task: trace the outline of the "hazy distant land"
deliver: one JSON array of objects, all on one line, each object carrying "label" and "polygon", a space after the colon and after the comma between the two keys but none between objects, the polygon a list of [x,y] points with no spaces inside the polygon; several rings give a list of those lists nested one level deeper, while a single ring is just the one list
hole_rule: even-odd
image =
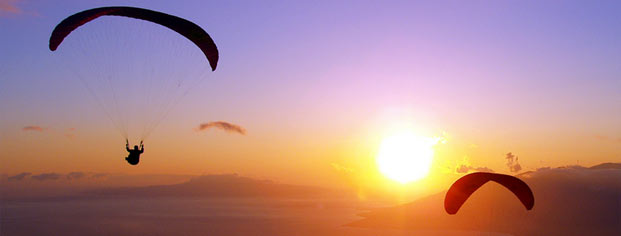
[{"label": "hazy distant land", "polygon": [[[587,168],[578,166],[559,168],[543,168],[518,175],[531,186],[535,194],[536,202],[534,209],[529,212],[525,211],[513,195],[495,183],[487,184],[467,202],[457,215],[449,215],[444,212],[443,205],[444,191],[401,206],[365,210],[383,203],[358,200],[355,195],[346,191],[317,187],[283,184],[233,175],[179,176],[148,176],[158,181],[179,182],[162,185],[84,188],[76,184],[76,189],[65,194],[49,193],[49,186],[40,191],[42,197],[30,196],[21,199],[8,191],[17,185],[26,183],[26,179],[9,181],[6,174],[2,182],[2,194],[12,196],[2,200],[1,235],[39,235],[62,231],[64,235],[134,235],[138,234],[159,235],[201,235],[212,233],[227,235],[477,235],[481,232],[497,232],[483,235],[561,235],[616,235],[621,233],[621,169],[619,164],[607,163]],[[46,183],[35,179],[36,184]],[[51,180],[48,185],[54,186]]]}]

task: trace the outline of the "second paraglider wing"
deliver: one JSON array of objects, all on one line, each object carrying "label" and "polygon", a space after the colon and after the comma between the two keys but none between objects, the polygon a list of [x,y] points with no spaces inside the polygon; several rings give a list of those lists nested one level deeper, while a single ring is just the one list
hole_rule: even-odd
[{"label": "second paraglider wing", "polygon": [[482,172],[475,173],[472,173],[462,177],[452,184],[452,185],[447,192],[444,203],[445,209],[448,214],[456,214],[460,208],[471,195],[487,182],[492,181],[500,184],[512,192],[521,202],[527,210],[531,210],[534,205],[534,196],[532,191],[526,183],[516,177],[508,175]]}]

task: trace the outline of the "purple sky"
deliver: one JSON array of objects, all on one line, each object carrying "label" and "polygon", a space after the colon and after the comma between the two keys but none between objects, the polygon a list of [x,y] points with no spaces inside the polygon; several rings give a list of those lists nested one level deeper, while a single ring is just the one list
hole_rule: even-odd
[{"label": "purple sky", "polygon": [[[214,39],[219,48],[221,57],[218,69],[180,103],[162,127],[189,129],[209,120],[229,120],[243,126],[258,139],[278,137],[294,143],[323,138],[346,139],[382,126],[386,115],[389,123],[404,119],[421,127],[427,135],[436,135],[444,131],[459,137],[460,142],[493,147],[479,157],[469,157],[482,164],[494,167],[497,163],[486,164],[487,154],[499,155],[497,162],[502,164],[502,155],[510,151],[534,157],[528,162],[533,168],[542,163],[569,164],[594,158],[599,161],[618,160],[621,129],[621,43],[621,3],[616,1],[331,1],[34,1],[8,1],[13,8],[0,7],[0,112],[0,138],[14,140],[12,148],[38,144],[34,141],[22,142],[17,139],[23,126],[38,125],[60,129],[111,126],[97,109],[82,85],[63,70],[59,70],[55,55],[47,49],[49,35],[56,24],[69,15],[82,10],[100,6],[125,5],[154,9],[189,19],[204,28]],[[109,140],[120,138],[106,133],[104,137]],[[163,131],[153,139],[165,140]],[[18,173],[19,166],[5,171]],[[462,159],[460,153],[451,160]]]}]

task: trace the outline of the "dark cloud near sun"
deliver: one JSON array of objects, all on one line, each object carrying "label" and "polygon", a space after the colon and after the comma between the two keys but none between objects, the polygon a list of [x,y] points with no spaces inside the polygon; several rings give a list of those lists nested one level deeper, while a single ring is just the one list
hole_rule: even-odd
[{"label": "dark cloud near sun", "polygon": [[53,180],[57,180],[62,176],[61,174],[53,173],[43,173],[38,175],[34,175],[30,178],[40,181]]},{"label": "dark cloud near sun", "polygon": [[31,175],[33,173],[27,172],[23,172],[21,173],[13,176],[9,176],[7,179],[7,180],[12,181],[20,181],[26,178],[26,177]]},{"label": "dark cloud near sun", "polygon": [[506,164],[510,171],[511,172],[518,172],[523,169],[522,168],[518,161],[518,157],[513,154],[510,152],[506,154],[505,158],[506,160]]},{"label": "dark cloud near sun", "polygon": [[464,164],[460,164],[462,165],[457,166],[455,170],[458,173],[467,173],[472,171],[483,172],[494,172],[493,170],[487,167],[476,167]]},{"label": "dark cloud near sun", "polygon": [[26,126],[22,128],[22,131],[33,131],[42,132],[46,130],[48,128],[40,127],[42,126],[33,125],[29,125],[31,126]]},{"label": "dark cloud near sun", "polygon": [[223,121],[212,121],[214,122],[201,123],[197,129],[197,131],[201,131],[206,130],[210,128],[217,128],[223,130],[227,132],[236,133],[243,135],[247,134],[246,133],[246,129],[238,125]]},{"label": "dark cloud near sun", "polygon": [[467,156],[466,156],[453,167],[449,167],[455,171],[455,173],[460,173],[460,174],[472,172],[476,171],[477,172],[489,172],[493,173],[495,171],[487,167],[475,166],[470,163]]}]

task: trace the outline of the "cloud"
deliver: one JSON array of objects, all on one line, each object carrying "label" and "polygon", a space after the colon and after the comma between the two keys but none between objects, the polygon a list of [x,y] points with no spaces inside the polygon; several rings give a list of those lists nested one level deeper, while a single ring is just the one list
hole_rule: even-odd
[{"label": "cloud", "polygon": [[28,172],[24,172],[13,176],[8,177],[8,180],[11,181],[20,181],[27,177],[28,176],[32,174],[33,173]]},{"label": "cloud", "polygon": [[521,170],[522,170],[522,168],[518,161],[518,157],[509,152],[508,154],[507,152],[505,159],[507,160],[506,164],[510,171],[511,172],[517,172]]},{"label": "cloud", "polygon": [[44,128],[40,126],[32,125],[30,126],[26,126],[22,128],[22,131],[33,131],[42,132],[46,130],[48,128]]},{"label": "cloud", "polygon": [[222,121],[215,121],[213,122],[201,123],[197,129],[197,131],[200,131],[205,130],[211,128],[216,128],[221,129],[227,132],[238,133],[244,135],[246,134],[246,130],[242,127],[241,126],[226,122]]},{"label": "cloud", "polygon": [[455,171],[458,173],[467,173],[471,171],[484,172],[495,172],[491,169],[486,167],[476,167],[463,164],[462,164],[457,167],[456,167]]},{"label": "cloud", "polygon": [[54,173],[43,173],[38,175],[34,175],[30,178],[32,178],[36,180],[42,181],[49,180],[56,180],[60,178],[61,176],[60,174]]},{"label": "cloud", "polygon": [[483,172],[493,172],[495,171],[487,167],[477,167],[470,164],[466,155],[457,165],[454,169],[456,173],[467,173],[472,171]]},{"label": "cloud", "polygon": [[5,13],[14,14],[18,14],[22,13],[22,10],[18,7],[17,6],[17,2],[18,4],[19,0],[0,0],[0,15],[2,15]]},{"label": "cloud", "polygon": [[76,134],[76,129],[74,128],[69,128],[65,129],[60,132],[56,132],[55,129],[47,127],[43,127],[38,125],[29,125],[28,126],[24,126],[21,130],[25,132],[31,132],[29,131],[36,132],[41,132],[41,133],[50,131],[49,132],[55,135],[59,135],[61,134],[66,137],[66,138],[71,139],[75,138]]},{"label": "cloud", "polygon": [[478,167],[474,168],[474,170],[478,171],[487,172],[495,172],[491,169],[486,167]]},{"label": "cloud", "polygon": [[67,180],[68,179],[71,180],[75,180],[80,179],[86,176],[87,175],[83,172],[71,172],[66,175]]}]

